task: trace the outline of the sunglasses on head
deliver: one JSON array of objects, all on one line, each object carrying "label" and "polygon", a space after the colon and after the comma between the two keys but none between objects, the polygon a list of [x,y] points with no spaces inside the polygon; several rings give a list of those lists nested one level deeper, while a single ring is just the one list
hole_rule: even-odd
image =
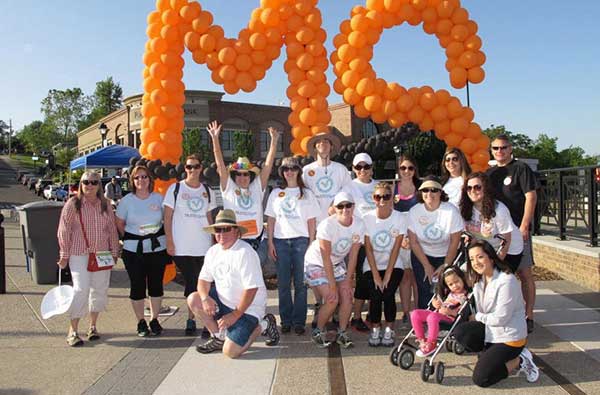
[{"label": "sunglasses on head", "polygon": [[144,180],[150,178],[146,175],[137,175],[139,176],[134,176],[133,179],[136,180]]},{"label": "sunglasses on head", "polygon": [[249,177],[250,175],[250,173],[248,172],[240,172],[236,171],[234,174],[236,176]]},{"label": "sunglasses on head", "polygon": [[437,193],[441,191],[440,189],[436,188],[424,188],[420,190],[422,191],[420,192],[425,193]]},{"label": "sunglasses on head", "polygon": [[414,171],[415,169],[415,167],[413,166],[403,166],[405,165],[401,166],[398,168],[402,171]]},{"label": "sunglasses on head", "polygon": [[460,159],[456,156],[452,156],[454,157],[447,157],[445,158],[445,162],[458,162],[459,160]]},{"label": "sunglasses on head", "polygon": [[300,170],[301,169],[297,166],[281,166],[282,172],[292,171],[295,172]]},{"label": "sunglasses on head", "polygon": [[99,182],[98,180],[88,180],[86,179],[81,181],[83,185],[91,185],[96,186],[100,183]]},{"label": "sunglasses on head", "polygon": [[353,203],[347,202],[349,203],[342,203],[335,206],[338,210],[343,210],[344,208],[349,209],[353,207],[354,203]]},{"label": "sunglasses on head", "polygon": [[199,169],[203,166],[201,164],[197,164],[193,165],[186,164],[185,167],[186,170],[190,170]]},{"label": "sunglasses on head", "polygon": [[372,165],[367,164],[363,165],[357,165],[353,167],[358,171],[364,170],[368,170],[372,168]]},{"label": "sunglasses on head", "polygon": [[384,201],[388,201],[391,199],[392,195],[390,194],[378,195],[380,194],[375,194],[374,196],[373,194],[373,199],[378,202],[383,199]]},{"label": "sunglasses on head", "polygon": [[475,185],[468,185],[467,188],[467,192],[471,192],[472,190],[476,191],[480,191],[482,190],[482,186],[481,184],[477,184]]},{"label": "sunglasses on head", "polygon": [[233,228],[232,226],[229,226],[225,227],[215,227],[214,230],[215,233],[226,233],[230,232]]},{"label": "sunglasses on head", "polygon": [[495,151],[505,150],[509,148],[509,146],[507,145],[503,146],[492,146],[492,150]]}]

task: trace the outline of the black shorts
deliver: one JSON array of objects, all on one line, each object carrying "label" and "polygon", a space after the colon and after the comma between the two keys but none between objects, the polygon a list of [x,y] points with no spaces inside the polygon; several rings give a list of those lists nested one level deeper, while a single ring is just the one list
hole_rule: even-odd
[{"label": "black shorts", "polygon": [[366,276],[363,272],[363,263],[366,257],[365,247],[361,246],[358,253],[356,269],[356,280],[354,296],[355,299],[364,300],[370,299],[371,288],[369,282],[369,276]]},{"label": "black shorts", "polygon": [[197,290],[197,286],[199,275],[203,265],[204,261],[204,256],[174,256],[173,260],[176,266],[183,276],[185,285],[184,296],[186,297]]},{"label": "black shorts", "polygon": [[522,254],[513,255],[507,254],[504,260],[504,261],[510,268],[513,274],[517,272],[521,263],[522,258]]}]

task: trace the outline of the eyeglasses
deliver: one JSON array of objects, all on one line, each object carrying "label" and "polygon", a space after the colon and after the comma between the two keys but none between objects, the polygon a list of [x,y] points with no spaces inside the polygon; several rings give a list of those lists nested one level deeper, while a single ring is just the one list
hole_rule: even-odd
[{"label": "eyeglasses", "polygon": [[507,146],[492,146],[492,150],[494,151],[505,150],[509,148],[508,144]]},{"label": "eyeglasses", "polygon": [[300,170],[301,169],[297,166],[287,167],[289,166],[282,166],[281,168],[283,173],[284,172],[291,171],[295,172]]},{"label": "eyeglasses", "polygon": [[467,192],[471,192],[472,190],[476,191],[480,191],[482,190],[482,186],[481,184],[477,184],[475,185],[468,185],[467,188]]},{"label": "eyeglasses", "polygon": [[375,194],[374,196],[373,194],[373,199],[378,202],[383,199],[384,201],[388,201],[390,200],[392,196],[391,194],[387,194],[383,195]]},{"label": "eyeglasses", "polygon": [[459,160],[460,159],[456,156],[452,156],[454,157],[446,157],[445,160],[446,163],[451,162],[458,162]]},{"label": "eyeglasses", "polygon": [[424,188],[420,190],[422,191],[420,192],[425,193],[437,193],[441,191],[440,189],[436,188]]},{"label": "eyeglasses", "polygon": [[186,164],[185,167],[186,170],[192,170],[199,169],[203,166],[201,164],[189,165]]},{"label": "eyeglasses", "polygon": [[225,227],[215,227],[214,230],[215,233],[226,233],[230,232],[233,228],[232,226],[229,226]]},{"label": "eyeglasses", "polygon": [[364,170],[368,170],[372,168],[372,165],[367,164],[363,165],[357,165],[353,167],[358,171]]},{"label": "eyeglasses", "polygon": [[415,169],[415,167],[413,166],[401,166],[398,168],[402,171],[414,171]]},{"label": "eyeglasses", "polygon": [[96,186],[100,183],[99,182],[98,180],[88,180],[86,179],[81,181],[83,185],[91,185]]},{"label": "eyeglasses", "polygon": [[335,206],[338,210],[343,210],[344,208],[349,209],[353,207],[354,203],[342,203]]},{"label": "eyeglasses", "polygon": [[250,173],[248,172],[235,172],[234,175],[236,176],[249,177],[250,175]]},{"label": "eyeglasses", "polygon": [[149,178],[147,175],[141,175],[133,177],[134,180],[145,180]]}]

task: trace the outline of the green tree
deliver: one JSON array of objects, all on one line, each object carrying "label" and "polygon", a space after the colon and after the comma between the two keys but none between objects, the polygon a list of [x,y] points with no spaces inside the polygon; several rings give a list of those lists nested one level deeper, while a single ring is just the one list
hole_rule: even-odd
[{"label": "green tree", "polygon": [[90,110],[86,117],[79,123],[79,130],[84,129],[95,123],[105,116],[121,108],[123,104],[123,91],[119,83],[114,82],[113,77],[107,77],[106,79],[96,83],[96,87],[93,95],[89,98]]},{"label": "green tree", "polygon": [[18,134],[19,139],[25,147],[25,149],[31,152],[40,152],[43,150],[50,151],[53,146],[63,140],[63,136],[53,127],[55,126],[38,120],[24,126]]},{"label": "green tree", "polygon": [[76,149],[71,148],[67,147],[56,149],[55,154],[55,161],[56,165],[60,166],[63,168],[68,169],[71,161],[75,158],[76,153]]},{"label": "green tree", "polygon": [[234,153],[234,160],[237,160],[238,157],[246,157],[252,159],[254,151],[254,144],[253,133],[250,131],[236,131],[233,133]]},{"label": "green tree", "polygon": [[498,135],[504,134],[510,137],[511,143],[513,146],[513,152],[516,157],[531,157],[530,152],[533,146],[533,142],[531,138],[524,134],[520,133],[515,133],[508,131],[504,125],[496,126],[492,124],[489,128],[483,130],[483,133],[489,137],[492,142]]},{"label": "green tree", "polygon": [[90,100],[83,92],[80,88],[71,88],[73,89],[61,90],[53,89],[49,91],[47,97],[43,99],[41,103],[42,107],[41,110],[45,117],[44,123],[53,125],[68,140],[74,140],[75,133],[79,130],[81,124],[86,118],[89,112],[90,106]]},{"label": "green tree", "polygon": [[8,134],[10,133],[9,129],[9,125],[8,125],[2,120],[0,120],[0,148],[3,148],[8,147]]},{"label": "green tree", "polygon": [[207,133],[205,130],[204,132],[199,128],[192,128],[183,130],[182,155],[181,162],[183,163],[186,157],[197,152],[203,160],[205,159],[210,161],[213,160],[212,150],[205,144],[201,143],[201,133]]}]

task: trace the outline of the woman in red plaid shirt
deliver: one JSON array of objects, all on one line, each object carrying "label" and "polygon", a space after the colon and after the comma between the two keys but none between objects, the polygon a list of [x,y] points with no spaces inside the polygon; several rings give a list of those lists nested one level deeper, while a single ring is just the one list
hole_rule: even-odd
[{"label": "woman in red plaid shirt", "polygon": [[71,318],[71,322],[67,339],[69,346],[79,346],[84,344],[77,332],[80,319],[90,312],[90,325],[86,338],[91,341],[99,339],[96,323],[100,312],[106,309],[111,270],[103,270],[92,272],[87,271],[89,253],[110,252],[115,263],[119,255],[119,245],[114,213],[110,205],[103,195],[100,176],[97,172],[86,171],[81,178],[77,195],[69,200],[65,205],[62,211],[58,231],[58,238],[60,250],[60,258],[58,264],[62,269],[69,265],[73,279],[74,297],[69,311]]}]

